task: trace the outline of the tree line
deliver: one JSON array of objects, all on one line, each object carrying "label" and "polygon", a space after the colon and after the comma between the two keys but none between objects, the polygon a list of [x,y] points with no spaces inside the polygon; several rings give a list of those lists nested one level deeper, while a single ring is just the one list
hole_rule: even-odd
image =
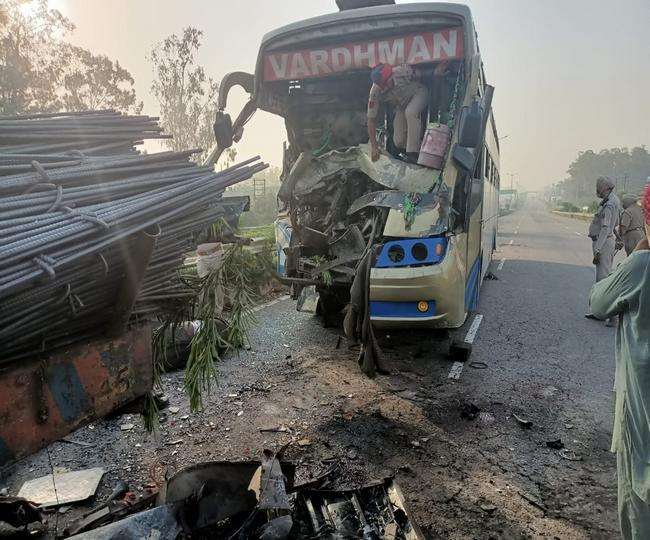
[{"label": "tree line", "polygon": [[614,180],[619,194],[637,194],[641,192],[646,184],[650,179],[650,154],[644,145],[630,149],[626,148],[618,148],[606,149],[596,152],[591,150],[580,152],[578,156],[571,164],[567,172],[567,178],[555,184],[555,193],[560,196],[562,200],[573,203],[579,206],[588,206],[596,199],[595,190],[596,179],[600,176],[608,176]]},{"label": "tree line", "polygon": [[[118,61],[71,44],[68,40],[75,28],[73,22],[48,5],[48,0],[0,0],[0,116],[67,111],[113,109],[132,114],[140,114],[144,104],[137,99],[134,78]],[[151,63],[154,75],[151,91],[159,106],[162,127],[175,137],[164,142],[172,150],[196,148],[209,149],[213,142],[212,124],[216,110],[218,84],[196,61],[196,55],[201,46],[202,31],[189,27],[179,35],[171,35],[153,47],[147,58]],[[233,161],[234,151],[225,157]]]}]

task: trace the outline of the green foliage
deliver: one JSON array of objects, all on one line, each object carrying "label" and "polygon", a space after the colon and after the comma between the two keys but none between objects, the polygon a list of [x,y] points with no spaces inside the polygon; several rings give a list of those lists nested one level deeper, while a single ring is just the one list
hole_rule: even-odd
[{"label": "green foliage", "polygon": [[[151,89],[160,106],[161,123],[167,132],[173,135],[173,139],[166,140],[167,147],[176,151],[199,148],[205,151],[209,150],[214,141],[212,126],[215,118],[218,83],[206,75],[203,67],[196,64],[196,56],[201,46],[202,31],[192,27],[186,27],[181,35],[172,34],[156,46],[150,53],[150,59],[153,65],[154,79]],[[197,161],[201,161],[206,152],[196,157]],[[232,160],[235,156],[226,156]]]},{"label": "green foliage", "polygon": [[[331,273],[328,269],[319,274],[322,279],[324,284],[329,287],[333,284],[333,278]],[[317,256],[313,256],[309,259],[318,267],[328,262],[328,259],[322,256],[318,255]]]},{"label": "green foliage", "polygon": [[[191,410],[196,411],[202,407],[204,394],[210,392],[213,383],[217,378],[216,364],[221,358],[220,351],[230,351],[239,349],[247,343],[249,329],[254,320],[252,309],[259,297],[255,285],[255,273],[258,269],[255,256],[238,245],[233,245],[224,255],[221,265],[203,279],[197,299],[197,318],[202,321],[202,325],[192,340],[190,353],[185,372],[185,390],[189,397]],[[228,307],[225,329],[218,318],[223,309],[224,295],[227,299]]]},{"label": "green foliage", "polygon": [[252,227],[242,229],[240,228],[237,232],[238,235],[248,238],[262,238],[269,243],[274,244],[275,242],[275,227],[274,223],[267,223],[269,224]]},{"label": "green foliage", "polygon": [[577,213],[581,211],[581,209],[575,205],[569,202],[565,201],[560,204],[560,210],[566,212]]},{"label": "green foliage", "polygon": [[644,146],[629,148],[615,148],[603,150],[597,153],[591,150],[580,153],[574,162],[570,165],[567,178],[556,186],[559,193],[564,200],[568,200],[581,206],[591,205],[596,198],[595,189],[596,180],[600,176],[610,176],[615,180],[619,194],[625,192],[636,193],[640,192],[650,176],[650,154]]},{"label": "green foliage", "polygon": [[94,109],[113,109],[127,111],[137,115],[142,112],[143,102],[137,102],[134,86],[135,82],[130,73],[117,62],[113,62],[105,55],[95,55],[84,49],[77,47],[69,46],[69,63],[63,78],[64,93],[62,97],[63,109],[70,111]]},{"label": "green foliage", "polygon": [[153,334],[154,383],[152,393],[146,398],[144,415],[145,427],[150,431],[157,427],[158,410],[154,392],[162,390],[161,375],[168,365],[166,352],[175,346],[174,342],[177,328],[188,321],[199,319],[202,325],[191,340],[189,357],[185,369],[184,387],[193,412],[203,407],[203,397],[210,391],[217,380],[217,364],[225,353],[238,350],[248,344],[248,333],[254,320],[252,307],[259,301],[259,287],[268,281],[272,268],[271,250],[255,254],[242,245],[233,245],[226,250],[220,266],[204,278],[186,276],[185,283],[196,291],[196,296],[179,304],[173,304],[165,315],[163,323]]},{"label": "green foliage", "polygon": [[56,10],[49,9],[47,0],[36,0],[29,5],[20,0],[2,0],[0,14],[3,24],[0,24],[0,114],[7,115],[36,112],[49,112],[63,110],[79,110],[95,108],[113,108],[127,112],[138,112],[142,106],[136,102],[133,77],[125,69],[105,56],[96,56],[84,49],[72,45],[64,40],[74,29],[73,23]]},{"label": "green foliage", "polygon": [[597,212],[600,205],[600,202],[598,201],[594,201],[589,205],[588,210],[588,212],[591,213],[595,214]]}]

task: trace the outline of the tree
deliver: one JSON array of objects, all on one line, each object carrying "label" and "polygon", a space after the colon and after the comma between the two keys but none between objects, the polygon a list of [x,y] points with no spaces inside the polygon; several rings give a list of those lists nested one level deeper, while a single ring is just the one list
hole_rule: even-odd
[{"label": "tree", "polygon": [[66,110],[103,109],[115,109],[138,114],[142,111],[143,103],[137,102],[134,86],[135,82],[130,73],[117,62],[113,63],[106,55],[95,55],[84,49],[77,47],[69,46],[69,64],[63,77],[63,105]]},{"label": "tree", "polygon": [[4,0],[2,17],[5,22],[0,28],[0,110],[4,114],[13,114],[36,111],[46,112],[58,109],[57,96],[57,86],[63,74],[64,64],[57,36],[66,34],[74,29],[74,25],[57,11],[48,9],[47,0],[39,0],[31,10],[23,10],[25,2],[18,0]]},{"label": "tree", "polygon": [[153,49],[150,56],[154,72],[154,80],[151,91],[159,103],[161,123],[165,131],[173,135],[173,139],[167,140],[166,144],[175,151],[199,148],[205,151],[196,160],[200,160],[207,152],[214,142],[212,127],[216,110],[218,83],[206,75],[204,69],[196,64],[196,55],[201,45],[202,32],[192,27],[186,27],[181,36],[174,34],[168,37]]},{"label": "tree", "polygon": [[112,108],[127,112],[135,112],[142,108],[136,101],[133,79],[128,71],[104,56],[96,56],[84,49],[67,43],[64,38],[74,30],[74,25],[57,10],[49,9],[47,0],[1,0],[0,19],[0,114],[10,115],[23,113],[102,108]]},{"label": "tree", "polygon": [[611,176],[617,184],[618,193],[639,193],[650,176],[650,155],[644,145],[630,149],[624,148],[615,148],[602,150],[597,153],[591,150],[580,152],[568,169],[568,178],[561,183],[562,197],[580,205],[588,205],[595,197],[595,181],[600,176]]}]

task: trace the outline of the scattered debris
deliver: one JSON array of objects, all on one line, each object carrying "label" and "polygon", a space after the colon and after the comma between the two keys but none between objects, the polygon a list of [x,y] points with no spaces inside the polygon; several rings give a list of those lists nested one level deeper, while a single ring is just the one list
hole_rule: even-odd
[{"label": "scattered debris", "polygon": [[18,497],[8,497],[2,496],[0,499],[0,521],[8,524],[15,528],[20,528],[25,527],[31,523],[43,521],[41,512],[34,503],[24,498]]},{"label": "scattered debris", "polygon": [[488,364],[484,362],[480,361],[473,361],[469,363],[469,367],[480,370],[486,369],[488,368]]},{"label": "scattered debris", "polygon": [[93,468],[84,470],[61,473],[57,473],[28,481],[21,487],[18,496],[28,500],[42,507],[58,506],[76,502],[84,501],[94,495],[105,472],[103,468]]},{"label": "scattered debris", "polygon": [[312,444],[311,440],[307,438],[302,438],[304,439],[299,439],[297,442],[298,445],[302,447],[309,446]]},{"label": "scattered debris", "polygon": [[177,414],[180,410],[180,408],[176,406],[173,406],[168,408],[169,413],[173,414]]},{"label": "scattered debris", "polygon": [[451,341],[449,348],[449,355],[452,360],[463,363],[467,361],[471,355],[472,351],[472,344],[462,341],[455,339]]},{"label": "scattered debris", "polygon": [[121,424],[120,429],[123,431],[129,431],[135,428],[135,425],[132,423]]},{"label": "scattered debris", "polygon": [[559,455],[564,459],[571,461],[581,461],[582,457],[574,451],[564,448],[560,450]]},{"label": "scattered debris", "polygon": [[546,441],[546,446],[552,449],[559,450],[563,449],[565,446],[561,439],[555,439],[557,440]]},{"label": "scattered debris", "polygon": [[534,497],[525,492],[520,491],[519,493],[523,499],[524,499],[532,505],[534,506],[545,513],[548,511],[547,507],[541,502]]},{"label": "scattered debris", "polygon": [[491,272],[487,272],[484,277],[484,279],[489,280],[499,280],[499,279],[495,274]]},{"label": "scattered debris", "polygon": [[495,421],[495,416],[490,413],[486,411],[481,411],[478,416],[478,418],[481,423],[485,425],[489,425],[494,423]]},{"label": "scattered debris", "polygon": [[175,439],[177,440],[170,441],[164,444],[171,446],[178,445],[183,443],[183,439]]},{"label": "scattered debris", "polygon": [[87,447],[88,448],[96,446],[92,443],[88,443],[83,441],[72,439],[69,437],[64,437],[60,440],[63,442],[83,447]]},{"label": "scattered debris", "polygon": [[481,505],[480,503],[480,508],[485,512],[490,514],[494,513],[497,509],[497,506],[487,503],[482,503]]},{"label": "scattered debris", "polygon": [[137,513],[124,519],[84,533],[79,534],[73,537],[80,540],[110,540],[124,538],[147,538],[159,540],[175,540],[183,530],[177,518],[175,506],[169,505],[163,505],[143,512]]},{"label": "scattered debris", "polygon": [[283,426],[279,426],[277,427],[273,427],[259,428],[260,433],[261,432],[282,433],[286,433],[290,431],[287,427]]},{"label": "scattered debris", "polygon": [[130,508],[113,501],[85,516],[65,533],[81,539],[147,538],[172,539],[182,533],[190,537],[280,539],[289,537],[317,537],[325,532],[333,538],[393,538],[403,540],[421,540],[424,536],[412,518],[400,488],[391,478],[356,489],[342,490],[318,490],[313,487],[320,484],[336,470],[337,465],[310,483],[294,487],[295,465],[279,461],[276,454],[266,450],[261,462],[229,462],[203,463],[184,469],[168,480],[154,507],[150,508],[155,495],[140,500]]},{"label": "scattered debris", "polygon": [[529,420],[519,416],[515,413],[512,413],[512,415],[521,427],[525,429],[529,429],[533,427],[533,422]]},{"label": "scattered debris", "polygon": [[350,447],[347,451],[346,456],[347,454],[348,459],[353,460],[357,458],[359,453],[358,454],[358,449],[354,447]]},{"label": "scattered debris", "polygon": [[329,531],[329,538],[390,538],[419,540],[424,539],[424,535],[412,518],[400,488],[391,478],[358,489],[342,490],[304,490],[297,494],[296,507],[293,513],[297,536],[309,538],[319,537],[325,531]]},{"label": "scattered debris", "polygon": [[460,414],[461,418],[468,420],[472,420],[476,419],[481,411],[479,407],[472,403],[463,403],[460,408]]},{"label": "scattered debris", "polygon": [[[138,513],[153,507],[158,496],[156,490],[135,502],[116,500],[109,500],[85,514],[64,531],[64,536],[73,536],[89,530],[97,529],[113,522],[118,521],[132,514]],[[117,488],[113,493],[117,492]]]}]

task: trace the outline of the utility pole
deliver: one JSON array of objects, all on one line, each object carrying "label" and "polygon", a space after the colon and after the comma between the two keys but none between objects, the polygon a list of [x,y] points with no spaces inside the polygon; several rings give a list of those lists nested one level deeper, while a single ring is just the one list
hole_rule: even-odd
[{"label": "utility pole", "polygon": [[508,175],[510,178],[510,190],[512,190],[513,189],[514,177],[519,174],[517,173],[508,173]]}]

